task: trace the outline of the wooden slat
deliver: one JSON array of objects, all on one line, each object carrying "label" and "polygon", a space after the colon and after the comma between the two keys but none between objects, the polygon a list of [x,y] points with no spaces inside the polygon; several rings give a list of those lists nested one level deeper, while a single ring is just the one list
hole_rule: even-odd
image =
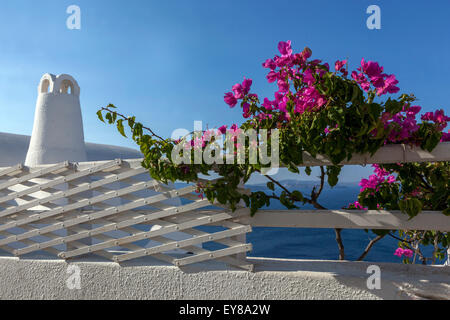
[{"label": "wooden slat", "polygon": [[[124,178],[134,175],[141,174],[140,170],[131,170],[124,173],[118,174],[106,179],[97,181],[90,183],[85,183],[78,187],[71,189],[58,192],[42,199],[37,199],[22,205],[17,206],[9,208],[0,212],[0,217],[4,217],[25,210],[38,206],[42,205],[51,201],[56,201],[60,199],[72,196],[76,194],[81,193],[88,191],[94,191],[97,187],[119,181]],[[84,207],[89,205],[89,199],[85,199],[85,201],[77,204],[72,204],[71,207],[73,209],[61,208],[61,212],[65,212],[76,209]],[[147,182],[150,187],[157,183],[156,181]],[[101,196],[99,196],[94,199],[94,197],[92,201],[98,200]],[[115,197],[114,196],[110,196],[107,200]],[[140,182],[141,185],[146,182]],[[104,201],[105,200],[100,200],[96,202]],[[115,190],[110,191],[115,193]]]},{"label": "wooden slat", "polygon": [[[221,239],[234,236],[240,234],[250,232],[251,228],[248,226],[241,226],[241,227],[206,235],[198,236],[185,240],[178,241],[174,241],[161,245],[150,248],[146,248],[141,250],[126,254],[114,257],[114,261],[120,262],[141,257],[163,252],[177,249],[181,249],[185,247],[203,243],[204,242],[213,241],[216,239]],[[164,230],[169,228],[164,228]]]},{"label": "wooden slat", "polygon": [[[5,230],[41,220],[50,217],[75,210],[79,209],[117,197],[123,194],[134,192],[148,188],[152,186],[156,182],[152,181],[147,182],[143,182],[137,185],[117,190],[118,191],[111,191],[110,193],[101,195],[64,206],[59,207],[50,211],[43,212],[18,221],[0,226],[0,231]],[[130,205],[130,208],[125,210],[131,209],[135,207],[146,206],[146,198],[139,201]],[[112,207],[104,211],[112,210],[117,213],[118,208]],[[91,217],[87,217],[87,221],[93,220]],[[114,213],[109,213],[105,215],[111,215]],[[0,217],[4,216],[0,214]],[[165,200],[166,198],[162,199]]]},{"label": "wooden slat", "polygon": [[[156,236],[160,236],[171,233],[207,224],[211,222],[215,222],[231,218],[228,213],[223,213],[212,216],[209,216],[191,221],[181,224],[172,226],[161,229],[144,232],[112,241],[93,245],[88,247],[91,251],[95,251],[97,249],[102,249],[109,248],[115,246],[119,246],[123,244],[149,239]],[[82,249],[63,253],[60,254],[60,257],[65,258],[86,253],[87,247]]]},{"label": "wooden slat", "polygon": [[195,255],[195,256],[178,259],[175,259],[174,264],[177,266],[182,266],[186,265],[215,259],[244,252],[252,251],[252,244],[245,244],[241,245],[224,249],[218,250],[210,253],[206,253]]},{"label": "wooden slat", "polygon": [[382,210],[373,210],[368,211],[352,210],[260,210],[253,218],[249,216],[240,219],[238,223],[249,224],[256,227],[320,228],[362,229],[411,230],[433,230],[446,232],[450,231],[450,217],[444,215],[440,212],[425,211],[410,220],[408,215],[399,211],[394,211],[390,212]]},{"label": "wooden slat", "polygon": [[[63,237],[59,239],[42,243],[40,244],[39,248],[51,247],[60,244],[96,236],[103,233],[113,231],[120,230],[127,227],[139,224],[143,222],[150,222],[159,218],[177,214],[187,211],[193,210],[201,206],[208,205],[204,200],[199,203],[189,204],[179,208],[171,208],[173,209],[153,213],[149,215],[143,215],[117,223],[109,223],[106,225]],[[10,239],[19,240],[23,238],[28,238],[32,236],[36,236],[37,231],[40,235],[46,234],[50,230],[57,230],[62,228],[55,229],[53,226],[49,226],[33,232],[24,233],[19,236]],[[20,249],[19,253],[24,254],[38,250],[36,246],[31,246]],[[74,219],[64,221],[65,227],[73,227],[77,225],[76,221],[78,217]],[[6,238],[4,242],[7,243]]]},{"label": "wooden slat", "polygon": [[17,165],[7,168],[0,170],[0,178],[4,177],[5,176],[11,176],[22,172],[24,168],[24,165],[22,164],[17,164]]},{"label": "wooden slat", "polygon": [[[65,176],[40,184],[35,185],[28,188],[22,191],[14,192],[5,197],[0,198],[0,203],[15,199],[16,198],[20,198],[26,195],[40,191],[42,191],[55,186],[60,185],[73,180],[88,176],[95,172],[107,169],[113,167],[120,167],[120,160],[115,160],[93,168],[87,170],[81,171]],[[21,183],[24,184],[24,182]]]},{"label": "wooden slat", "polygon": [[46,168],[37,170],[23,176],[9,180],[6,182],[0,184],[0,190],[10,187],[14,185],[19,184],[26,181],[44,176],[49,173],[63,169],[67,169],[70,167],[70,163],[67,161],[54,165],[50,166]]},{"label": "wooden slat", "polygon": [[[240,269],[246,270],[250,272],[254,272],[254,265],[246,260],[236,258],[232,255],[229,256],[220,257],[215,259],[213,259],[224,263],[225,263],[229,265],[234,266]],[[202,248],[197,247],[193,246],[189,246],[191,247],[185,247],[184,249],[192,252],[196,254],[210,254],[213,252]],[[224,239],[215,242],[228,242],[229,239]],[[241,244],[239,243],[235,243],[237,244],[233,244],[233,246]],[[244,253],[239,253],[245,255],[245,251]]]},{"label": "wooden slat", "polygon": [[[172,190],[172,191],[142,199],[138,201],[100,211],[89,215],[84,215],[80,217],[41,228],[38,233],[34,232],[28,232],[12,237],[0,240],[0,245],[9,243],[35,236],[62,229],[84,223],[91,223],[97,219],[99,219],[114,215],[156,202],[162,201],[186,192],[192,192],[193,187],[187,187],[179,190]],[[0,231],[3,229],[8,229],[33,222],[39,221],[39,220],[60,214],[59,209],[46,213],[38,214],[11,224],[12,225],[7,224],[0,226]]]}]

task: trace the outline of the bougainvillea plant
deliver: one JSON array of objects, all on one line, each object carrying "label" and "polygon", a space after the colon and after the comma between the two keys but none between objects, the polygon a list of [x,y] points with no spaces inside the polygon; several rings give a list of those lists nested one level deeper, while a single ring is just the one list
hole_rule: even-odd
[{"label": "bougainvillea plant", "polygon": [[[294,54],[290,41],[279,42],[277,56],[264,62],[263,67],[267,69],[267,82],[275,84],[276,90],[273,97],[261,98],[251,91],[253,81],[247,78],[236,84],[225,94],[224,101],[231,109],[239,105],[242,109],[243,123],[211,129],[176,140],[162,138],[132,117],[128,117],[118,112],[114,105],[108,105],[97,112],[100,120],[116,125],[119,132],[126,137],[125,126],[130,127],[132,139],[139,145],[144,157],[143,164],[153,178],[165,183],[179,181],[198,183],[198,192],[212,202],[216,201],[234,210],[242,200],[253,214],[273,201],[278,201],[290,210],[305,204],[313,205],[317,209],[325,209],[318,200],[326,181],[332,187],[337,184],[342,161],[349,160],[356,154],[373,154],[386,144],[404,144],[418,146],[427,151],[432,151],[440,141],[450,141],[450,132],[445,130],[450,119],[442,110],[424,114],[419,118],[421,107],[414,104],[414,94],[399,94],[398,81],[394,75],[385,73],[383,68],[376,62],[362,60],[358,70],[349,72],[347,60],[337,60],[333,66],[311,57],[313,52],[308,48]],[[416,163],[402,164],[374,165],[375,174],[361,181],[361,191],[357,201],[349,205],[348,209],[370,209],[401,210],[412,218],[424,210],[442,211],[446,215],[450,215],[450,166],[448,162],[422,164]],[[268,191],[244,192],[238,187],[256,173],[260,173],[271,164],[246,161],[242,163],[225,161],[218,163],[196,163],[191,159],[181,164],[173,162],[173,151],[183,146],[178,154],[193,153],[205,150],[222,135],[241,147],[236,137],[242,131],[252,129],[258,131],[279,129],[279,160],[294,174],[300,174],[298,167],[302,166],[304,151],[313,156],[322,155],[331,160],[332,165],[320,167],[320,184],[308,194],[286,188],[272,176],[266,174]],[[442,258],[450,242],[447,233],[431,231],[374,231],[377,237],[371,241],[359,259],[363,259],[375,242],[388,235],[398,238],[400,243],[395,255],[405,257],[405,263],[413,256],[426,261],[419,249],[419,245],[433,244],[435,249],[433,254],[434,258]],[[209,182],[199,182],[199,174],[207,175],[214,170],[220,177]],[[345,255],[340,229],[336,229],[336,237],[339,247],[339,258],[344,259]],[[245,156],[249,155],[254,145],[244,145]],[[226,158],[228,153],[211,152],[217,156]],[[268,139],[264,141],[270,148],[272,141]],[[306,173],[311,174],[311,169],[307,167]]]}]

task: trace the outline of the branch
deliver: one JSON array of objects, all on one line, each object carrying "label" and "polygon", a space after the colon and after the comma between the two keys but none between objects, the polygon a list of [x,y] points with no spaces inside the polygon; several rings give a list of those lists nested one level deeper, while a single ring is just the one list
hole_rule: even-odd
[{"label": "branch", "polygon": [[[107,107],[102,107],[101,110],[103,111],[107,111],[115,114],[123,119],[128,121],[131,118],[124,116],[126,115],[121,114],[116,111],[112,110]],[[152,136],[157,138],[164,142],[166,142],[167,141],[155,133],[154,132],[153,130],[148,127],[143,126],[142,128],[146,130],[151,133]]]},{"label": "branch", "polygon": [[375,243],[382,239],[387,235],[385,233],[384,235],[380,235],[370,241],[368,245],[363,253],[358,259],[357,261],[362,261],[367,255]]},{"label": "branch", "polygon": [[344,247],[341,235],[342,229],[335,229],[336,236],[336,240],[338,245],[339,251],[339,260],[345,260],[345,254]]}]

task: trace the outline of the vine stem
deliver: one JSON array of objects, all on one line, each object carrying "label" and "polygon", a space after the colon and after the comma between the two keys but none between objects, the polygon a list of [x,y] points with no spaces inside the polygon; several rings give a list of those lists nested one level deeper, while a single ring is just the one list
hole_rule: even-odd
[{"label": "vine stem", "polygon": [[359,257],[357,261],[362,261],[367,255],[375,243],[382,239],[387,235],[385,234],[383,235],[379,235],[375,238],[370,241],[362,255]]},{"label": "vine stem", "polygon": [[339,251],[339,260],[345,260],[345,250],[341,234],[342,230],[343,229],[335,229],[336,239],[338,245]]},{"label": "vine stem", "polygon": [[[130,118],[116,111],[112,110],[107,107],[102,107],[101,110],[103,111],[107,111],[115,114],[125,120],[129,120]],[[144,126],[141,127],[151,133],[152,136],[157,138],[164,142],[166,142],[166,140],[161,137],[154,132],[151,128]]]}]

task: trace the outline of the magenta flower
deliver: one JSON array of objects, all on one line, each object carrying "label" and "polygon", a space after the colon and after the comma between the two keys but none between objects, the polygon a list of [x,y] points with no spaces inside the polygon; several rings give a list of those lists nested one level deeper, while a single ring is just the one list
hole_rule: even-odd
[{"label": "magenta flower", "polygon": [[376,62],[371,61],[365,62],[363,57],[361,63],[361,67],[363,72],[370,78],[375,77],[379,77],[383,71],[383,67],[379,66],[380,65]]},{"label": "magenta flower", "polygon": [[344,68],[345,64],[346,66],[347,60],[343,60],[341,61],[337,60],[335,63],[335,71],[337,72],[341,72],[345,78],[348,74],[348,71]]},{"label": "magenta flower", "polygon": [[438,124],[438,129],[441,131],[447,127],[447,122],[449,122],[450,121],[450,117],[445,116],[444,111],[444,110],[440,109],[442,110],[436,110],[435,113],[429,112],[428,112],[423,115],[422,115],[421,119],[425,121],[432,121]]},{"label": "magenta flower", "polygon": [[405,249],[404,251],[403,249],[403,255],[408,258],[412,258],[413,256],[413,251],[409,249]]},{"label": "magenta flower", "polygon": [[387,180],[388,183],[391,184],[395,182],[396,180],[397,179],[393,176],[389,176]]},{"label": "magenta flower", "polygon": [[276,65],[274,61],[272,59],[268,59],[263,63],[263,67],[266,68],[273,70],[276,69]]},{"label": "magenta flower", "polygon": [[443,132],[442,135],[441,142],[446,142],[450,141],[450,131],[449,129],[447,133]]},{"label": "magenta flower", "polygon": [[311,70],[312,69],[307,69],[303,74],[303,82],[307,84],[309,86],[313,85],[315,81],[315,79]]},{"label": "magenta flower", "polygon": [[224,99],[225,103],[229,105],[232,108],[236,106],[237,102],[237,100],[232,92],[228,92],[227,94],[226,92]]},{"label": "magenta flower", "polygon": [[291,56],[293,51],[291,45],[291,41],[289,40],[286,42],[282,42],[284,41],[279,42],[278,47],[279,52],[281,53],[282,57]]},{"label": "magenta flower", "polygon": [[306,47],[305,48],[302,52],[303,59],[306,60],[312,56],[312,52],[310,48]]},{"label": "magenta flower", "polygon": [[358,201],[353,202],[355,203],[350,203],[348,206],[348,208],[362,210],[368,210],[368,208],[364,208]]},{"label": "magenta flower", "polygon": [[397,256],[400,257],[404,256],[408,258],[412,258],[413,256],[413,251],[409,249],[405,249],[399,248],[393,253]]},{"label": "magenta flower", "polygon": [[407,111],[407,115],[410,116],[414,116],[420,112],[421,111],[421,107],[419,106],[411,106]]},{"label": "magenta flower", "polygon": [[335,63],[335,71],[339,71],[347,62],[347,60],[339,61],[338,59]]},{"label": "magenta flower", "polygon": [[227,127],[228,126],[224,125],[218,128],[218,129],[220,133],[225,134],[226,134]]},{"label": "magenta flower", "polygon": [[396,79],[394,75],[390,75],[388,76],[387,76],[382,87],[378,87],[377,92],[378,95],[382,95],[387,93],[394,94],[392,93],[397,93],[400,89],[395,85],[399,83]]},{"label": "magenta flower", "polygon": [[250,106],[250,104],[246,103],[244,103],[243,106],[243,116],[244,118],[248,118],[250,116],[249,112]]},{"label": "magenta flower", "polygon": [[289,91],[289,83],[283,80],[278,80],[277,83],[280,92],[285,92]]},{"label": "magenta flower", "polygon": [[244,82],[243,80],[242,85],[243,91],[245,95],[248,94],[251,88],[252,84],[252,79],[245,79],[244,77]]},{"label": "magenta flower", "polygon": [[262,105],[265,109],[270,111],[270,110],[274,109],[272,107],[272,103],[268,98],[264,98],[264,101]]},{"label": "magenta flower", "polygon": [[233,94],[234,92],[234,97],[237,99],[242,99],[244,96],[244,89],[242,85],[240,84],[235,84],[232,88]]},{"label": "magenta flower", "polygon": [[401,248],[399,248],[395,250],[394,255],[400,257],[402,257],[404,250]]},{"label": "magenta flower", "polygon": [[278,77],[278,73],[274,72],[275,71],[270,71],[267,75],[266,77],[269,83],[272,83],[276,81]]}]

